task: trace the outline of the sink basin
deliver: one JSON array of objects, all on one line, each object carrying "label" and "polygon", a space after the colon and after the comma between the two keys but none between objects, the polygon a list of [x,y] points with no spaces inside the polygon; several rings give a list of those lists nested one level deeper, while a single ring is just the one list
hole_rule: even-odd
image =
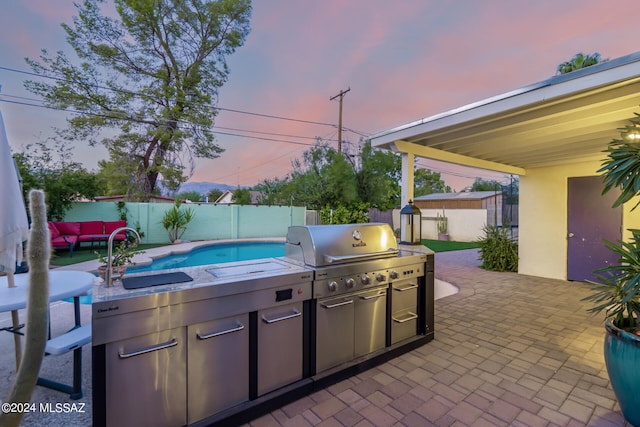
[{"label": "sink basin", "polygon": [[122,282],[125,289],[137,289],[155,286],[178,283],[188,282],[193,280],[193,278],[182,272],[174,272],[170,273],[156,274],[150,275],[127,277],[123,278]]}]

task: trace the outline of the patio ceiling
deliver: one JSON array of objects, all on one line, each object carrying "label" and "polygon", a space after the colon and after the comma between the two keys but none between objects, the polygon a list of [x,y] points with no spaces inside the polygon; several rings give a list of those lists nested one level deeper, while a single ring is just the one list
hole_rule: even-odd
[{"label": "patio ceiling", "polygon": [[374,146],[434,159],[509,173],[524,175],[527,169],[584,161],[601,160],[608,142],[619,135],[617,129],[626,125],[635,112],[640,112],[640,52],[550,79],[504,94],[395,128],[373,136],[371,140]]}]

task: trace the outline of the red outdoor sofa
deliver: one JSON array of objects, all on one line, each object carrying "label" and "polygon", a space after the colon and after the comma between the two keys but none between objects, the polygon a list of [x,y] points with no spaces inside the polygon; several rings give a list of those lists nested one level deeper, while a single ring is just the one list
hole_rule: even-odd
[{"label": "red outdoor sofa", "polygon": [[[99,247],[101,242],[108,241],[110,234],[118,228],[126,226],[126,220],[120,220],[116,221],[91,221],[69,222],[57,222],[51,221],[48,223],[51,237],[51,244],[53,248],[58,248],[63,247],[68,248],[72,257],[74,247],[78,247],[82,242],[90,242],[93,247],[93,243],[97,242]],[[122,241],[126,239],[126,231],[123,231],[114,236],[114,241]]]}]

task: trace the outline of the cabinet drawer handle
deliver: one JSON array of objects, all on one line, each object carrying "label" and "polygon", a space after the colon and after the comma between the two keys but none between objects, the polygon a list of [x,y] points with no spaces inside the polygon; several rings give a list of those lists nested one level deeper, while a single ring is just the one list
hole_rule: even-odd
[{"label": "cabinet drawer handle", "polygon": [[369,300],[379,298],[387,295],[385,291],[383,291],[379,293],[378,294],[365,296],[360,296],[360,299],[365,300]]},{"label": "cabinet drawer handle", "polygon": [[119,353],[118,355],[120,359],[123,359],[144,354],[147,353],[163,349],[175,346],[179,343],[177,341],[174,337],[170,341],[163,343],[130,353]]},{"label": "cabinet drawer handle", "polygon": [[402,288],[398,287],[399,288],[392,288],[396,291],[402,292],[418,288],[418,285],[416,284],[411,284],[407,286]]},{"label": "cabinet drawer handle", "polygon": [[200,340],[204,340],[215,337],[243,330],[244,329],[244,325],[238,322],[238,325],[234,328],[229,329],[221,331],[210,333],[211,334],[201,335],[200,333],[196,333],[196,337]]},{"label": "cabinet drawer handle", "polygon": [[353,304],[354,301],[351,299],[345,299],[344,301],[337,303],[332,304],[320,303],[320,304],[323,308],[330,309],[351,304]]},{"label": "cabinet drawer handle", "polygon": [[291,314],[276,318],[270,319],[263,315],[262,318],[263,321],[268,324],[276,323],[277,322],[282,321],[301,316],[301,312],[297,310],[293,310],[293,313]]},{"label": "cabinet drawer handle", "polygon": [[414,320],[418,318],[418,315],[414,313],[409,312],[407,315],[401,318],[392,317],[393,321],[397,323],[404,323],[409,321]]}]

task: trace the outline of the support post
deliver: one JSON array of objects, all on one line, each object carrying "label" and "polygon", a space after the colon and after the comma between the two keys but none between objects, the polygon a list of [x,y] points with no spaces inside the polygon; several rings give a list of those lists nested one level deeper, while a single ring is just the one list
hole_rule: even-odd
[{"label": "support post", "polygon": [[409,200],[413,200],[414,196],[414,173],[415,157],[413,153],[403,153],[401,155],[401,180],[402,184],[401,189],[401,207],[406,206]]}]

